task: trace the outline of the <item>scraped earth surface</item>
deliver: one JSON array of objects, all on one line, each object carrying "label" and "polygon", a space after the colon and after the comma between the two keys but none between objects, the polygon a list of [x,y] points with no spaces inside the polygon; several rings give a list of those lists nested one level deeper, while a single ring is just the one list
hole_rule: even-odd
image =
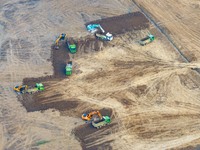
[{"label": "scraped earth surface", "polygon": [[[200,76],[193,68],[200,68],[199,62],[185,63],[169,42],[142,14],[132,1],[112,0],[108,1],[102,0],[98,1],[80,0],[58,2],[53,0],[47,3],[40,1],[8,1],[2,0],[0,4],[0,42],[1,46],[0,51],[0,75],[0,117],[1,149],[64,149],[100,149],[180,149],[197,149],[200,141],[199,118],[200,98]],[[108,43],[96,40],[93,36],[85,31],[85,25],[91,22],[101,23],[108,31],[113,19],[113,28],[114,40]],[[111,116],[112,123],[98,130],[81,120],[81,114],[99,109],[102,114]],[[54,41],[59,34],[63,32],[77,41],[78,47],[77,53],[73,55],[67,52],[65,42],[60,42],[60,50],[53,49]],[[24,83],[33,86],[37,82],[43,82],[46,91],[30,95],[17,95],[13,91],[13,86]],[[139,45],[138,41],[149,33],[155,34],[156,40],[152,43],[143,47]],[[64,75],[64,66],[70,59],[73,63],[73,74],[69,78]],[[120,20],[120,15],[125,20],[137,20],[141,22],[126,25],[116,22]],[[174,9],[175,5],[168,3],[166,10]],[[194,45],[195,39],[187,43],[188,47]],[[179,37],[179,33],[173,36],[176,41]],[[48,141],[47,143],[39,145],[40,141]],[[186,11],[196,14],[191,9]],[[174,29],[186,25],[181,24]],[[197,0],[190,1],[198,4]],[[187,15],[184,11],[179,13]],[[158,4],[154,1],[152,5]],[[161,9],[156,7],[155,11]],[[156,16],[159,14],[151,12]],[[187,52],[192,55],[197,55]]]}]

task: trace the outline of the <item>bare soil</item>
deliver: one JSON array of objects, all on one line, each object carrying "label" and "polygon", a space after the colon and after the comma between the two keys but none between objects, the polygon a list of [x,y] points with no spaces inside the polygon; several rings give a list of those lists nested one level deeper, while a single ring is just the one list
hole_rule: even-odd
[{"label": "bare soil", "polygon": [[[180,50],[184,52],[193,63],[184,63],[183,59],[160,31],[144,17],[132,0],[100,0],[96,1],[86,0],[60,1],[52,0],[47,2],[43,1],[1,0],[0,6],[0,60],[0,149],[16,150],[29,149],[49,149],[62,150],[71,149],[75,150],[86,149],[115,149],[126,150],[139,149],[143,150],[166,149],[197,149],[200,142],[199,117],[200,103],[199,99],[200,87],[200,77],[195,68],[200,68],[198,61],[199,34],[199,0],[184,0],[180,1],[172,0],[161,1],[157,0],[153,1],[134,0],[139,4],[149,13],[162,28],[162,30],[167,32]],[[111,115],[112,123],[98,130],[91,127],[81,119],[81,115],[92,110],[99,110],[105,115]],[[109,42],[97,41],[95,37],[86,31],[85,25],[95,20],[102,24],[103,28],[114,34],[114,39]],[[45,87],[45,91],[30,95],[17,95],[13,91],[13,86],[22,84],[22,79],[24,84],[34,86],[36,82],[42,82]],[[72,37],[77,42],[78,52],[73,55],[68,52],[65,41],[60,42],[60,50],[53,50],[50,46],[54,44],[56,37],[61,33],[66,33],[68,38]],[[138,41],[146,36],[149,32],[156,36],[155,41],[145,46],[140,46]],[[66,77],[63,70],[69,58],[73,63],[73,73],[71,77]],[[44,140],[50,142],[37,146],[37,143]]]}]

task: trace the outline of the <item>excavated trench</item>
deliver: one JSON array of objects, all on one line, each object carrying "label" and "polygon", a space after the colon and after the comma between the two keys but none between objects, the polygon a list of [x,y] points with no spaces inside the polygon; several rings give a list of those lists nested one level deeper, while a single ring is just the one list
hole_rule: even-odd
[{"label": "excavated trench", "polygon": [[[105,50],[104,47],[114,46],[107,42],[97,40],[92,36],[88,36],[80,39],[75,39],[77,46],[77,53],[73,55],[68,53],[67,47],[65,42],[60,42],[60,48],[57,50],[55,50],[52,45],[51,52],[51,58],[53,69],[53,75],[49,76],[42,77],[36,78],[25,78],[22,83],[33,87],[37,82],[43,83],[45,87],[45,91],[39,92],[31,95],[27,94],[17,96],[20,102],[21,102],[28,112],[39,111],[46,110],[50,108],[55,109],[60,111],[62,115],[78,117],[82,114],[83,109],[79,109],[79,107],[83,108],[84,104],[81,100],[73,98],[66,99],[62,98],[62,94],[58,92],[56,94],[53,90],[54,95],[47,95],[52,91],[51,87],[55,86],[59,82],[67,78],[71,78],[65,76],[65,66],[67,62],[71,59],[70,56],[72,55],[73,59],[77,59],[80,57],[89,53],[95,53],[101,50]],[[131,13],[119,16],[108,18],[87,23],[86,25],[92,23],[97,23],[101,24],[103,28],[111,33],[115,36],[131,31],[144,29],[149,27],[149,22],[147,18],[140,12]],[[100,130],[104,131],[105,134],[99,135],[99,130],[94,129],[88,124],[75,128],[73,132],[81,144],[83,149],[87,149],[89,150],[101,148],[106,149],[112,149],[109,143],[114,142],[111,140],[106,142],[102,142],[93,145],[92,143],[101,139],[105,136],[111,134],[111,131],[115,130],[117,132],[118,125],[114,123],[105,128],[101,128]],[[104,115],[109,115],[113,120],[112,110],[108,108],[103,108],[99,111]],[[72,75],[75,76],[79,74],[78,68],[75,68]],[[86,107],[84,110],[89,111],[93,109],[91,104],[91,108]],[[86,139],[87,135],[92,135],[92,139]]]}]

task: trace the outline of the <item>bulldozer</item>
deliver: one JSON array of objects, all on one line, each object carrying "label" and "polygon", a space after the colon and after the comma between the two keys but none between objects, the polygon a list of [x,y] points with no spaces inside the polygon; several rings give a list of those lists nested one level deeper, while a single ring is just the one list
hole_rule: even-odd
[{"label": "bulldozer", "polygon": [[28,87],[28,85],[24,85],[16,86],[14,87],[14,91],[19,94],[26,94],[24,93],[32,94],[36,92],[43,91],[44,91],[44,87],[42,83],[36,83],[35,87],[31,88]]},{"label": "bulldozer", "polygon": [[63,33],[62,34],[61,33],[57,39],[56,38],[55,45],[55,49],[59,49],[59,41],[64,40],[65,40],[66,35],[67,34]]},{"label": "bulldozer", "polygon": [[[91,122],[93,127],[97,128],[98,129],[102,127],[103,126],[105,126],[111,123],[111,118],[108,116],[102,116],[100,112],[98,111],[93,111],[87,114],[83,113],[85,114],[82,114],[82,119],[88,123],[89,122]],[[97,115],[96,119],[95,117],[94,119],[94,115]]]},{"label": "bulldozer", "polygon": [[[113,40],[113,35],[112,34],[108,32],[106,33],[104,29],[102,28],[100,24],[90,24],[86,26],[87,30],[90,32],[95,34],[95,37],[101,40],[105,41],[109,41]],[[99,29],[101,30],[98,30]]]}]

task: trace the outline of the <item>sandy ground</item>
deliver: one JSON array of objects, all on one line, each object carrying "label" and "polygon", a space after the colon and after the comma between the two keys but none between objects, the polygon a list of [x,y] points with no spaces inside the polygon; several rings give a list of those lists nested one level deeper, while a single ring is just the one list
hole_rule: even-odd
[{"label": "sandy ground", "polygon": [[[124,34],[116,36],[114,40],[100,51],[90,53],[77,53],[73,58],[76,70],[70,78],[58,81],[45,82],[47,85],[46,91],[38,95],[42,100],[42,104],[54,103],[62,100],[67,103],[73,102],[73,109],[68,108],[59,111],[54,109],[50,109],[42,112],[28,112],[17,99],[16,95],[12,89],[14,85],[21,84],[23,78],[44,76],[53,74],[53,68],[50,61],[51,49],[50,47],[54,40],[56,35],[65,32],[70,36],[77,38],[83,37],[87,35],[84,24],[94,20],[123,14],[138,10],[136,6],[130,1],[111,0],[107,1],[103,0],[98,1],[84,0],[65,1],[61,2],[53,0],[47,2],[43,2],[38,0],[32,1],[26,1],[12,0],[8,2],[4,0],[0,2],[0,42],[1,46],[0,65],[0,103],[0,128],[1,138],[0,142],[1,149],[6,149],[10,150],[17,149],[64,149],[105,149],[175,149],[186,147],[194,148],[199,142],[200,137],[199,122],[200,124],[199,115],[200,102],[199,95],[200,77],[198,73],[190,68],[199,67],[198,60],[198,29],[192,28],[183,21],[179,20],[180,25],[175,25],[171,28],[164,24],[163,18],[158,18],[164,16],[173,17],[173,13],[170,15],[165,14],[161,15],[160,8],[168,10],[178,10],[178,3],[174,2],[175,5],[166,5],[165,1],[158,3],[155,0],[151,5],[145,1],[140,1],[143,6],[148,10],[147,4],[150,8],[159,3],[159,7],[152,9],[156,12],[152,12],[159,21],[161,25],[165,25],[171,33],[176,42],[185,38],[186,42],[180,45],[186,49],[191,47],[192,49],[190,54],[196,58],[194,63],[182,63],[181,58],[168,41],[154,26],[144,30],[128,32]],[[112,124],[99,130],[92,129],[83,123],[80,117],[82,113],[90,109],[112,109]],[[146,35],[149,31],[156,36],[156,41],[144,47],[139,46],[137,41]],[[180,14],[189,14],[198,15],[198,8],[195,13],[190,9],[180,9]],[[191,35],[189,38],[179,31],[180,28],[184,28],[184,32]],[[44,140],[49,143],[37,146],[37,142]],[[187,0],[179,3],[188,6]],[[198,18],[194,17],[197,23],[199,24]],[[194,0],[190,2],[199,3]],[[76,5],[80,3],[83,5]]]},{"label": "sandy ground", "polygon": [[178,48],[182,51],[189,61],[195,61],[199,62],[200,51],[199,53],[200,40],[199,36],[200,32],[199,26],[200,26],[199,18],[200,12],[200,1],[198,0],[191,0],[193,1],[184,0],[178,1],[180,0],[168,0],[164,1],[154,0],[150,1],[142,0],[134,0],[144,8],[157,22],[158,26],[160,26],[164,31],[166,28],[166,32],[175,43]]}]

